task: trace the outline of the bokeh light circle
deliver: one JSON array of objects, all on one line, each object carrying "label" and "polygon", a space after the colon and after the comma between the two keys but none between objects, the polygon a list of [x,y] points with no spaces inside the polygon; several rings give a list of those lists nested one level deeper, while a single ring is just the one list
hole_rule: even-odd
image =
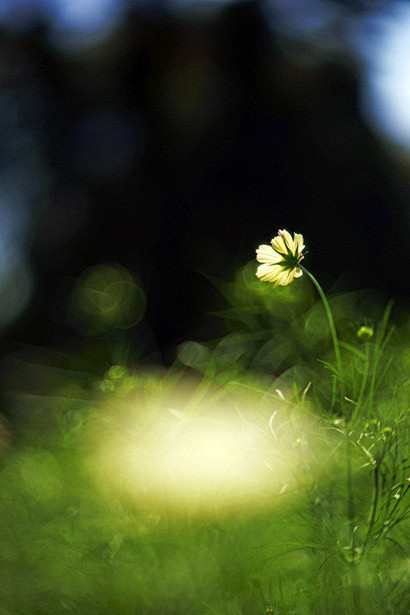
[{"label": "bokeh light circle", "polygon": [[146,299],[145,294],[133,275],[126,269],[117,264],[103,264],[89,269],[84,272],[78,281],[71,298],[70,310],[74,325],[84,333],[91,335],[101,334],[112,329],[127,329],[133,327],[143,318],[146,307]]}]

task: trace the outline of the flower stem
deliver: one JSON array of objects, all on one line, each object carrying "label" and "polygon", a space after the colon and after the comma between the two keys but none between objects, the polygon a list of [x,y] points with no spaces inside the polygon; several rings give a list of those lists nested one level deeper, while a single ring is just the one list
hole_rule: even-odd
[{"label": "flower stem", "polygon": [[298,266],[309,278],[312,282],[318,292],[324,306],[330,327],[334,348],[336,360],[337,368],[341,376],[342,365],[339,344],[335,325],[333,317],[328,301],[324,292],[319,283],[316,279],[306,268],[299,264]]},{"label": "flower stem", "polygon": [[[349,581],[352,600],[352,612],[356,609],[360,609],[360,586],[359,575],[357,567],[358,562],[356,558],[355,513],[355,505],[353,491],[352,450],[351,433],[346,428],[347,466],[347,508],[348,528],[350,543],[350,560]],[[340,380],[342,376],[342,363],[340,351],[339,342],[333,317],[328,301],[324,292],[316,278],[305,268],[299,264],[298,266],[308,277],[315,287],[321,299],[324,306],[330,327],[335,354],[337,368]],[[343,394],[340,390],[341,400],[341,405],[343,405]],[[367,370],[365,377],[367,380]],[[359,395],[362,396],[363,390]]]}]

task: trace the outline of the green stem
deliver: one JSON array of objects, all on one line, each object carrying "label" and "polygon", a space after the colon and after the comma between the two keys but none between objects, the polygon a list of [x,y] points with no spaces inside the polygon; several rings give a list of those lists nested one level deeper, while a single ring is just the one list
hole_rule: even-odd
[{"label": "green stem", "polygon": [[352,614],[362,612],[361,601],[360,580],[358,566],[359,562],[356,557],[355,515],[355,511],[353,491],[352,466],[351,451],[352,444],[351,443],[349,431],[347,429],[346,433],[347,455],[347,487],[348,491],[347,512],[351,545],[350,549],[351,563],[349,569],[349,576],[350,592],[352,603]]},{"label": "green stem", "polygon": [[370,361],[369,352],[369,347],[367,343],[365,346],[365,364],[363,376],[359,393],[357,404],[357,406],[361,406],[362,399],[364,394],[368,379]]},{"label": "green stem", "polygon": [[354,410],[351,416],[351,425],[354,425],[359,414],[362,406],[362,401],[369,378],[369,370],[370,362],[369,347],[366,343],[365,352],[365,366],[360,389],[358,396],[357,402]]},{"label": "green stem", "polygon": [[305,268],[299,264],[298,266],[309,278],[312,282],[318,292],[324,306],[330,327],[333,342],[335,353],[337,367],[340,374],[342,365],[339,344],[338,338],[334,321],[327,298],[321,287],[319,283],[313,275]]},{"label": "green stem", "polygon": [[[357,566],[358,562],[356,558],[355,521],[355,506],[353,490],[352,451],[351,435],[348,429],[346,430],[347,462],[347,506],[348,528],[351,546],[350,552],[351,560],[351,564],[349,572],[349,578],[352,601],[352,612],[360,612],[360,584]],[[334,349],[339,379],[342,375],[342,363],[340,351],[339,342],[333,317],[328,301],[324,292],[319,283],[316,279],[309,271],[299,264],[298,266],[308,277],[315,287],[321,299],[325,309],[330,328]],[[343,404],[343,399],[341,399],[341,404]],[[341,398],[343,398],[341,390]]]},{"label": "green stem", "polygon": [[353,565],[355,564],[355,542],[356,544],[355,535],[355,516],[353,492],[352,467],[352,458],[351,460],[352,453],[351,448],[352,446],[349,433],[347,429],[346,434],[347,456],[347,487],[348,491],[347,510],[347,514],[349,526],[349,531],[351,543],[351,557]]},{"label": "green stem", "polygon": [[373,497],[371,507],[369,512],[368,525],[365,537],[363,541],[363,549],[367,549],[368,544],[373,528],[376,518],[377,507],[379,502],[379,465],[376,465],[374,469],[374,484]]},{"label": "green stem", "polygon": [[[347,488],[348,492],[347,511],[349,526],[349,531],[351,543],[351,555],[353,568],[355,565],[355,536],[354,532],[355,524],[355,516],[353,490],[352,477],[351,448],[350,435],[348,429],[346,433],[347,455]],[[321,299],[324,306],[330,327],[334,348],[338,372],[340,377],[342,373],[342,364],[338,339],[335,325],[332,313],[328,301],[324,292],[316,278],[303,266],[299,265],[300,269],[307,275],[315,287]],[[351,573],[355,575],[357,573]]]}]

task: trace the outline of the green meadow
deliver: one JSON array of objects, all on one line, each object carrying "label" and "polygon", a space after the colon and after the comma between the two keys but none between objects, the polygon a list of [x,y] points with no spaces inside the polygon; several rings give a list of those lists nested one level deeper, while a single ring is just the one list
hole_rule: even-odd
[{"label": "green meadow", "polygon": [[[179,347],[177,360],[167,369],[132,355],[110,311],[110,335],[98,327],[99,342],[116,347],[116,362],[97,358],[100,346],[68,352],[23,348],[5,358],[2,368],[4,418],[1,429],[0,518],[0,615],[276,615],[404,615],[409,612],[408,593],[408,433],[409,315],[401,308],[369,291],[344,292],[330,288],[327,297],[337,335],[337,353],[326,309],[306,275],[281,288],[259,281],[251,262],[230,283],[214,280],[225,305],[215,316],[224,319],[227,335],[209,342],[186,341]],[[94,325],[103,319],[106,302],[100,300],[92,316]]]}]

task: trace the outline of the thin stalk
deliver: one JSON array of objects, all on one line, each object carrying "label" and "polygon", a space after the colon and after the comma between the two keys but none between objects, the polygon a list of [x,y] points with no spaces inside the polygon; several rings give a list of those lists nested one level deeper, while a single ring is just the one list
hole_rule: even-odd
[{"label": "thin stalk", "polygon": [[349,577],[350,592],[352,603],[352,613],[361,613],[361,602],[360,579],[358,567],[358,561],[356,558],[355,513],[353,492],[352,469],[351,450],[352,446],[350,438],[349,430],[346,431],[347,457],[347,486],[348,492],[347,509],[347,513],[349,525],[349,530],[351,545],[351,563],[349,569]]},{"label": "thin stalk", "polygon": [[368,344],[366,344],[365,351],[365,367],[363,375],[359,394],[357,402],[355,409],[352,414],[351,418],[351,422],[352,426],[355,423],[356,419],[360,412],[362,401],[366,387],[369,377],[370,357]]},{"label": "thin stalk", "polygon": [[333,342],[335,353],[337,368],[341,376],[341,369],[342,365],[339,344],[335,325],[328,301],[324,292],[319,283],[313,275],[305,268],[299,264],[298,266],[309,278],[312,282],[318,292],[324,306],[330,327]]},{"label": "thin stalk", "polygon": [[368,526],[365,538],[363,542],[363,549],[366,549],[368,544],[370,535],[371,535],[376,518],[377,507],[379,502],[379,465],[376,465],[374,469],[374,485],[373,498],[369,514],[368,522]]},{"label": "thin stalk", "polygon": [[346,434],[347,456],[347,486],[348,490],[347,513],[349,525],[349,529],[351,545],[351,558],[353,563],[355,563],[355,555],[356,557],[355,546],[356,543],[355,538],[355,521],[354,500],[353,495],[352,472],[351,447],[352,447],[349,433],[347,430]]},{"label": "thin stalk", "polygon": [[[352,608],[360,610],[360,583],[356,557],[355,522],[355,512],[353,490],[352,465],[352,445],[349,430],[346,430],[347,480],[347,489],[348,493],[347,500],[347,513],[350,543],[351,547],[351,565],[349,571],[349,579],[352,602]],[[309,278],[315,287],[321,299],[325,309],[330,328],[334,349],[339,378],[341,379],[342,375],[342,363],[340,351],[339,342],[333,317],[328,301],[324,292],[316,278],[300,264],[298,266]],[[341,402],[343,405],[343,395],[341,392]]]},{"label": "thin stalk", "polygon": [[357,404],[360,405],[362,401],[368,378],[370,361],[369,351],[369,347],[366,343],[365,350],[365,367],[361,384],[361,386],[358,398]]}]

